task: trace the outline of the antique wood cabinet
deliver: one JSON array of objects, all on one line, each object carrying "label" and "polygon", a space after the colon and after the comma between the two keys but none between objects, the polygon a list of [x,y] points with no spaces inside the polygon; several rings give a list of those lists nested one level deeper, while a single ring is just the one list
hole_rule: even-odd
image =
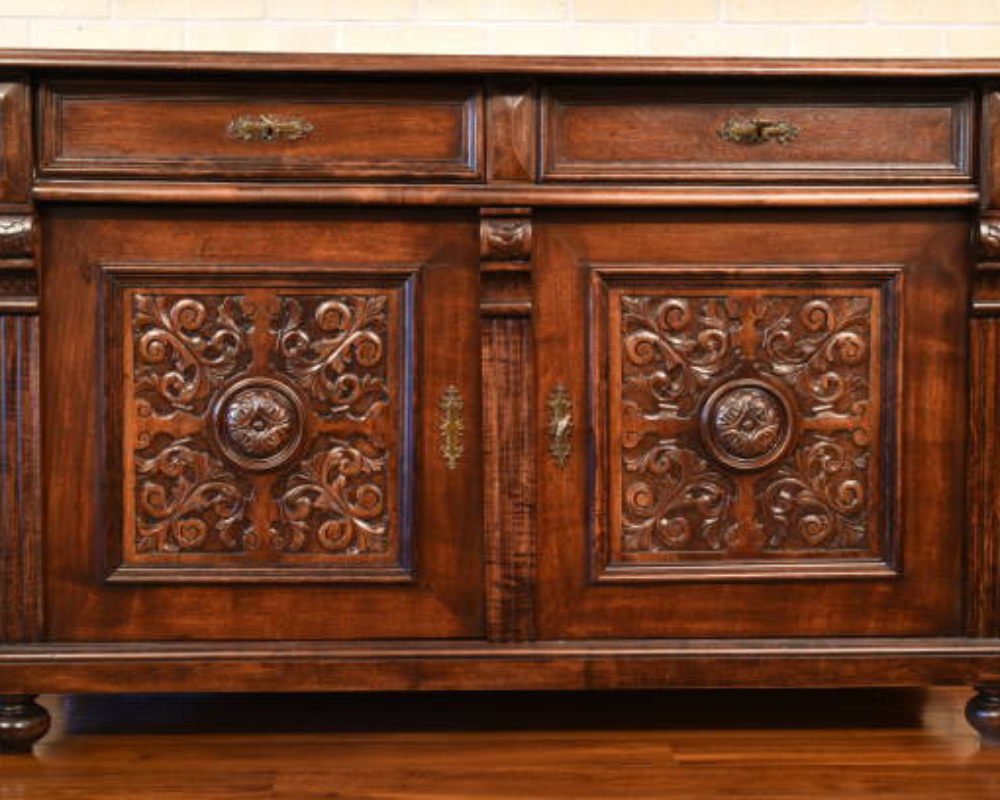
[{"label": "antique wood cabinet", "polygon": [[37,692],[652,688],[967,684],[976,688],[967,716],[987,742],[1000,733],[1000,61],[810,61],[302,56],[0,51],[0,751],[27,751],[49,726]]}]

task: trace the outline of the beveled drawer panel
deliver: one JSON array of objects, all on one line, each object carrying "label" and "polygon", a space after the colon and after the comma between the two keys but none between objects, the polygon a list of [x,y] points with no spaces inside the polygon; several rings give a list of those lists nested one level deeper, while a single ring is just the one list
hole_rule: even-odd
[{"label": "beveled drawer panel", "polygon": [[477,85],[455,81],[437,84],[395,81],[391,84],[347,82],[295,85],[235,83],[192,84],[56,81],[42,88],[40,168],[45,175],[188,178],[283,178],[464,181],[481,179],[481,92]]},{"label": "beveled drawer panel", "polygon": [[543,181],[782,181],[811,180],[885,182],[970,181],[970,143],[971,95],[960,88],[914,94],[896,89],[860,92],[824,86],[801,89],[759,87],[738,88],[648,85],[642,86],[552,86],[544,92],[543,139]]}]

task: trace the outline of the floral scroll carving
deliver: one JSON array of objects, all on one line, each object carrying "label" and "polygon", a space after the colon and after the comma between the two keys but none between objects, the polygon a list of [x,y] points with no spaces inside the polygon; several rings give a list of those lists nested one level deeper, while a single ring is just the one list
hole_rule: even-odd
[{"label": "floral scroll carving", "polygon": [[368,419],[389,401],[384,371],[387,297],[383,296],[346,296],[330,298],[283,298],[276,342],[279,369],[285,372],[317,402],[319,412],[328,417],[344,416],[355,421]]},{"label": "floral scroll carving", "polygon": [[350,442],[338,440],[328,441],[314,454],[302,462],[299,469],[277,490],[280,519],[271,529],[271,544],[274,548],[297,552],[306,547],[310,536],[315,536],[315,548],[334,553],[353,555],[386,552],[388,544],[388,512],[386,498],[386,453],[367,440],[359,437]]},{"label": "floral scroll carving", "polygon": [[198,298],[135,293],[133,297],[132,329],[135,340],[135,393],[163,415],[177,410],[204,411],[209,394],[225,380],[246,366],[252,309],[243,296],[215,296]]},{"label": "floral scroll carving", "polygon": [[621,509],[619,558],[655,560],[665,553],[715,553],[740,560],[818,551],[831,555],[871,555],[881,548],[870,501],[877,468],[873,445],[880,425],[876,412],[882,390],[877,353],[878,322],[877,289],[858,288],[818,296],[801,291],[774,293],[735,289],[723,297],[694,292],[671,295],[620,291],[617,295],[621,373],[611,379],[620,386],[620,436],[620,460],[613,471]]},{"label": "floral scroll carving", "polygon": [[628,484],[624,493],[625,520],[623,526],[624,549],[631,551],[660,551],[684,548],[705,549],[715,551],[727,549],[738,532],[731,509],[735,493],[732,481],[711,467],[705,459],[673,440],[658,440],[651,447],[625,459],[625,470],[643,476]]},{"label": "floral scroll carving", "polygon": [[166,553],[231,550],[256,543],[245,514],[253,491],[206,451],[205,443],[186,438],[172,441],[167,440],[161,446],[147,448],[149,455],[137,454],[134,463],[138,481],[136,501],[136,550],[141,553],[155,552]]},{"label": "floral scroll carving", "polygon": [[122,297],[131,369],[124,402],[132,441],[125,454],[127,491],[125,559],[147,564],[198,555],[213,567],[237,567],[250,550],[263,566],[296,557],[306,566],[351,562],[389,564],[401,547],[402,523],[393,517],[401,456],[391,449],[396,422],[393,397],[399,330],[391,328],[392,289],[352,289],[339,293],[285,293],[265,288],[248,288],[237,294],[126,290]]}]

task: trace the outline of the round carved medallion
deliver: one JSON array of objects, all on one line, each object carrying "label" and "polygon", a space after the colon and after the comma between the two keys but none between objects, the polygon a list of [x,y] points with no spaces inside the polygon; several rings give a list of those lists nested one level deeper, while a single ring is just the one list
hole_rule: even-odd
[{"label": "round carved medallion", "polygon": [[297,449],[303,434],[303,413],[300,401],[292,390],[281,382],[265,378],[251,378],[239,382],[230,387],[219,397],[214,407],[215,431],[220,448],[227,457],[245,469],[266,470],[284,463]]},{"label": "round carved medallion", "polygon": [[702,410],[702,434],[706,447],[713,456],[726,465],[739,469],[757,469],[772,463],[786,451],[791,440],[794,428],[791,405],[782,391],[762,381],[754,379],[742,379],[729,382],[717,388],[708,398]]}]

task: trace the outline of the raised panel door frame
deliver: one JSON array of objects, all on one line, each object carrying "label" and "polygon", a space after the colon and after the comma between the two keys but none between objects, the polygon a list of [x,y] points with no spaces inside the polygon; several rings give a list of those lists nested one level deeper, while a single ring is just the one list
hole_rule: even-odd
[{"label": "raised panel door frame", "polygon": [[[591,290],[588,310],[590,394],[587,404],[592,417],[594,480],[590,527],[593,580],[600,582],[808,579],[819,577],[890,578],[899,574],[898,485],[895,468],[899,458],[898,421],[894,415],[900,382],[896,340],[904,335],[897,302],[903,281],[903,265],[800,264],[795,271],[779,264],[703,265],[683,264],[629,265],[588,264]],[[767,308],[753,309],[752,304],[773,299],[800,298],[815,305],[802,307],[819,315],[817,325],[831,323],[834,310],[817,304],[827,296],[849,297],[862,292],[872,303],[869,343],[863,342],[871,386],[862,409],[847,409],[849,397],[842,397],[838,409],[828,408],[821,388],[815,397],[802,397],[802,384],[783,380],[774,365],[759,361],[767,332],[758,328],[770,312],[773,335],[779,335],[781,323],[796,323]],[[671,410],[664,405],[647,413],[625,398],[623,311],[608,302],[631,291],[664,298],[668,314],[695,313],[670,301],[696,297],[727,302],[725,329],[691,330],[659,331],[681,348],[707,342],[710,348],[692,354],[695,368],[681,367],[687,380],[687,397],[666,398],[690,403],[691,408]],[[788,442],[762,463],[735,464],[715,447],[706,425],[710,399],[720,392],[736,393],[748,390],[781,399],[787,419],[779,421]],[[623,495],[637,493],[661,507],[653,482],[624,484],[625,472],[664,473],[676,496],[667,499],[683,542],[625,552]],[[749,541],[763,536],[767,518],[777,527],[815,527],[814,546],[771,548]],[[863,518],[868,549],[821,547],[848,516]],[[634,451],[647,436],[665,434],[662,447],[637,455]],[[683,544],[707,531],[714,532],[703,548],[685,548]],[[656,347],[655,333],[647,330],[637,346]],[[840,377],[833,368],[819,375],[798,376],[835,381]],[[838,334],[852,335],[833,326],[822,347],[835,342]],[[852,457],[871,462],[856,470],[843,463]],[[841,494],[847,507],[858,501],[851,515],[838,513]],[[857,452],[844,451],[843,435],[856,440]],[[763,494],[773,495],[770,502],[757,491],[761,482],[771,480]],[[784,497],[777,485],[792,488],[797,497]],[[738,516],[753,506],[753,521]],[[777,505],[777,521],[765,512]],[[741,559],[726,558],[730,550]],[[657,525],[653,514],[645,522]]]},{"label": "raised panel door frame", "polygon": [[[419,265],[365,266],[336,264],[323,267],[282,264],[279,277],[271,264],[264,276],[246,264],[224,265],[110,263],[99,265],[105,290],[102,295],[108,399],[108,464],[122,482],[109,485],[106,506],[110,514],[105,551],[105,581],[116,583],[182,580],[196,582],[240,581],[407,582],[413,581],[413,472],[415,460],[412,391],[416,365],[413,329]],[[265,303],[300,297],[375,297],[374,290],[386,291],[388,310],[386,353],[388,405],[398,449],[385,448],[385,485],[357,483],[349,478],[340,486],[320,475],[307,484],[304,474],[337,469],[332,463],[311,464],[314,459],[329,462],[317,448],[324,437],[357,434],[364,426],[325,421],[293,376],[264,363],[259,353],[244,352],[246,364],[234,364],[202,393],[200,416],[171,407],[169,414],[157,413],[133,388],[137,380],[134,360],[139,344],[125,340],[134,323],[125,306],[135,297],[176,297],[171,312],[209,294],[237,295],[247,308],[252,331],[243,350],[278,345],[277,308],[263,309]],[[204,482],[223,491],[219,503],[232,508],[232,551],[180,547],[172,553],[161,547],[144,554],[130,544],[129,532],[136,523],[138,451],[130,452],[133,441],[152,432],[165,437],[178,423],[202,445],[185,449],[181,456],[214,472]],[[254,392],[255,380],[264,391],[288,397],[302,419],[300,440],[281,464],[256,466],[228,448],[219,432],[221,400],[233,392]],[[319,533],[316,508],[300,521],[284,496],[291,491],[298,497],[313,484],[330,491],[319,498],[337,505],[337,492],[384,492],[387,550],[384,554],[333,553],[314,545]],[[170,465],[159,463],[148,489],[172,491],[178,481],[169,479]],[[184,331],[156,329],[147,347],[164,346]],[[184,514],[182,507],[167,516],[166,522],[201,524],[198,513]],[[260,483],[267,493],[287,484],[287,491],[270,504],[260,497]],[[177,441],[144,458],[152,469]],[[364,515],[354,520],[342,506],[338,515],[354,526],[365,524]],[[366,453],[351,449],[341,457],[359,463]],[[198,531],[195,539],[213,539],[212,532]],[[355,376],[345,369],[343,374],[352,382]],[[304,544],[292,540],[297,532]]]}]

